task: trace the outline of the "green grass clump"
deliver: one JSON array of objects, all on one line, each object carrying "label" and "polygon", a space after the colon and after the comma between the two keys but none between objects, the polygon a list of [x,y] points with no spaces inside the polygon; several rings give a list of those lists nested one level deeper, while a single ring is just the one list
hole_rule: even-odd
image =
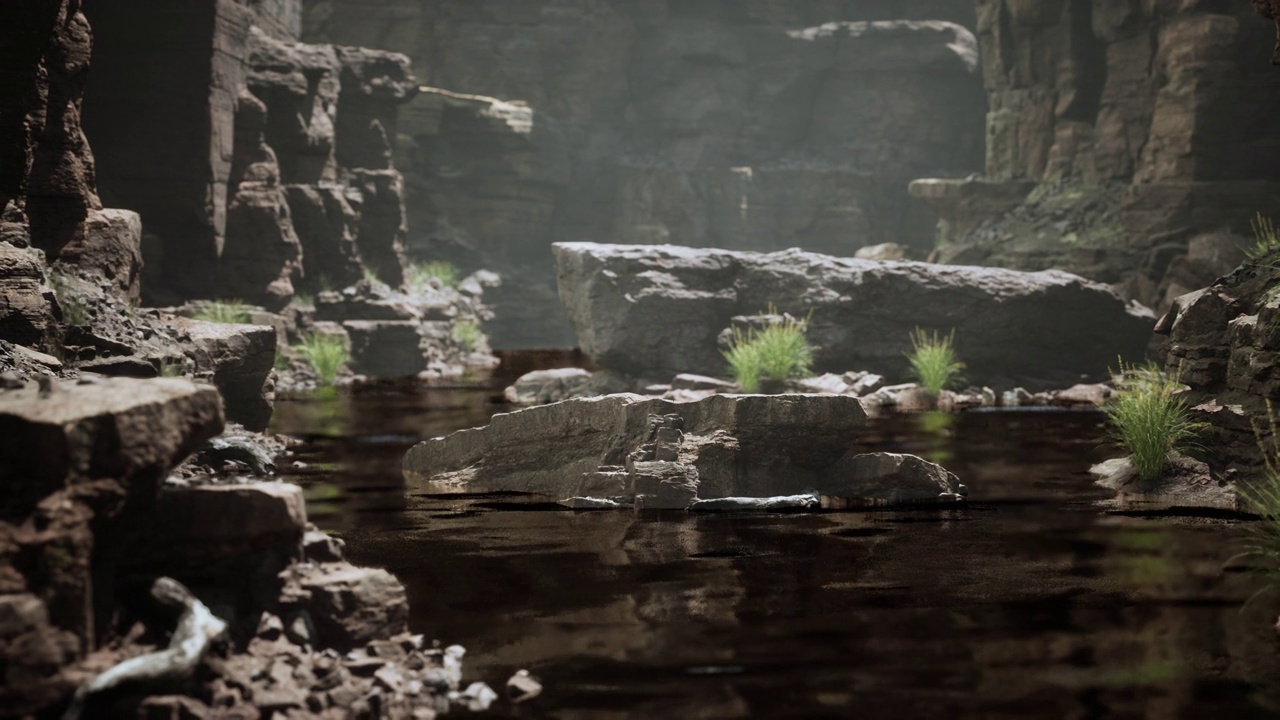
[{"label": "green grass clump", "polygon": [[[745,332],[735,327],[727,349],[722,353],[729,364],[730,372],[737,384],[747,393],[757,392],[763,379],[780,381],[790,378],[810,376],[813,359],[813,347],[806,338],[807,320],[800,320],[787,315],[781,323],[773,323],[761,328],[750,328]],[[771,308],[768,314],[776,314]]]},{"label": "green grass clump", "polygon": [[298,349],[301,354],[316,372],[322,385],[328,386],[334,383],[339,372],[348,365],[351,359],[350,352],[342,338],[338,336],[314,333],[303,337]]},{"label": "green grass clump", "polygon": [[966,366],[959,360],[954,347],[954,330],[946,336],[941,336],[936,330],[930,337],[923,329],[916,327],[911,334],[912,351],[907,356],[913,375],[922,387],[934,395],[957,381],[960,373]]},{"label": "green grass clump", "polygon": [[1251,571],[1267,576],[1270,582],[1251,598],[1250,602],[1263,592],[1280,584],[1280,437],[1277,433],[1277,424],[1270,400],[1267,400],[1267,412],[1270,437],[1265,440],[1262,430],[1254,423],[1254,434],[1263,457],[1265,465],[1260,477],[1236,483],[1236,489],[1246,509],[1260,516],[1260,522],[1246,524],[1242,552],[1228,561],[1229,565],[1238,559],[1249,558],[1260,562],[1260,566],[1250,567]]},{"label": "green grass clump", "polygon": [[462,349],[466,352],[470,352],[474,351],[482,337],[482,333],[478,323],[471,320],[464,320],[455,324],[452,331],[453,338],[457,341]]},{"label": "green grass clump", "polygon": [[246,324],[250,322],[251,314],[249,305],[241,300],[230,299],[232,300],[215,300],[204,303],[199,311],[194,315],[195,319],[211,322],[233,324]]},{"label": "green grass clump", "polygon": [[1278,244],[1280,244],[1280,238],[1272,220],[1258,211],[1250,222],[1254,237],[1254,244],[1245,251],[1248,258],[1255,260],[1265,255]]},{"label": "green grass clump", "polygon": [[1142,366],[1126,365],[1122,362],[1113,380],[1117,392],[1103,408],[1111,425],[1110,436],[1114,443],[1129,452],[1140,479],[1149,482],[1159,478],[1171,452],[1193,448],[1204,423],[1193,421],[1186,400],[1178,395],[1181,384],[1153,362]]},{"label": "green grass clump", "polygon": [[441,261],[430,261],[432,262],[414,263],[409,267],[406,274],[409,287],[414,288],[420,288],[428,285],[431,279],[439,280],[445,287],[456,287],[461,279],[457,267],[450,263]]}]

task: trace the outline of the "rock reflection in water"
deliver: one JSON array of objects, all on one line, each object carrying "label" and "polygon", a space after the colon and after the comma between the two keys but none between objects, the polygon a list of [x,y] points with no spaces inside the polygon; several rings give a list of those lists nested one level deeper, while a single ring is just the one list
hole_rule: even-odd
[{"label": "rock reflection in water", "polygon": [[311,434],[305,413],[286,410],[277,429],[312,438],[312,459],[336,463],[337,473],[301,479],[329,483],[343,493],[323,522],[342,531],[354,561],[388,567],[404,581],[411,597],[414,631],[467,643],[476,677],[498,684],[518,668],[529,668],[547,688],[518,712],[567,718],[878,717],[1269,717],[1280,711],[1278,646],[1268,627],[1277,602],[1268,596],[1239,611],[1258,585],[1245,575],[1221,572],[1239,530],[1226,521],[1107,515],[1094,504],[1110,494],[1090,484],[1088,465],[1107,456],[1099,414],[1026,412],[883,418],[865,436],[869,448],[940,459],[974,490],[966,509],[805,514],[705,516],[553,511],[514,512],[525,500],[517,496],[406,496],[399,477],[400,456],[413,441],[483,422],[495,409],[492,390],[449,390],[417,395],[365,394],[347,399],[344,431]]}]

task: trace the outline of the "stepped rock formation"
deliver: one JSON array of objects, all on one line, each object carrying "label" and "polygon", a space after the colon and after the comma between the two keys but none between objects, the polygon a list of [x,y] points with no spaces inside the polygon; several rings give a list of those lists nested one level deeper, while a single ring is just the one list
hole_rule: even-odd
[{"label": "stepped rock formation", "polygon": [[1280,189],[1280,148],[1271,120],[1280,108],[1280,77],[1263,61],[1274,40],[1274,28],[1260,21],[1245,2],[1094,2],[1090,0],[978,0],[977,10],[984,79],[991,105],[987,120],[987,173],[980,179],[931,181],[914,184],[912,193],[932,203],[941,216],[940,261],[1034,270],[1058,268],[1117,285],[1124,295],[1163,310],[1179,295],[1204,286],[1239,264],[1255,213],[1274,214],[1273,201]]},{"label": "stepped rock formation", "polygon": [[811,493],[832,498],[823,502],[867,501],[894,502],[957,500],[961,489],[956,477],[941,467],[912,456],[858,452],[857,436],[869,419],[857,398],[819,395],[718,395],[685,404],[624,393],[591,398],[581,398],[494,416],[488,426],[465,430],[418,444],[407,453],[403,465],[406,481],[433,492],[519,492],[545,495],[556,501],[591,500],[596,507],[617,503],[650,509],[684,509],[696,500],[785,497]]},{"label": "stepped rock formation", "polygon": [[407,0],[374,7],[355,0],[312,0],[306,3],[306,40],[380,46],[408,54],[427,89],[407,107],[400,120],[400,165],[406,174],[411,248],[449,259],[467,270],[484,267],[502,274],[504,284],[486,295],[497,316],[486,327],[497,347],[542,347],[572,344],[572,334],[557,304],[548,246],[555,240],[586,240],[776,250],[792,246],[843,255],[887,241],[930,246],[935,218],[925,205],[907,197],[906,182],[921,176],[961,177],[981,169],[983,98],[978,71],[971,5],[933,0],[690,2],[682,0],[530,0],[516,4],[499,0]]},{"label": "stepped rock formation", "polygon": [[558,243],[555,247],[561,294],[584,352],[603,367],[637,377],[664,380],[682,372],[718,375],[727,367],[715,338],[738,317],[758,315],[770,307],[809,319],[807,335],[815,350],[815,370],[835,372],[864,368],[893,377],[904,377],[912,328],[955,334],[955,345],[971,382],[999,386],[1076,383],[1082,375],[1100,375],[1120,357],[1140,359],[1150,338],[1154,317],[1148,309],[1122,300],[1111,288],[1062,272],[1025,273],[1002,269],[838,258],[795,250],[768,254],[677,247]]},{"label": "stepped rock formation", "polygon": [[[196,297],[240,298],[274,310],[284,306],[296,292],[358,281],[364,264],[392,286],[404,281],[405,216],[403,183],[391,160],[398,107],[418,91],[406,57],[385,51],[297,43],[300,2],[290,0],[171,3],[166,0],[142,0],[128,3],[98,3],[84,9],[97,31],[93,81],[85,100],[86,130],[97,145],[100,183],[113,202],[141,211],[146,226],[147,288],[152,300],[179,301]],[[138,33],[150,30],[169,39],[163,44],[137,43]],[[158,77],[138,74],[138,67],[165,67]]]}]

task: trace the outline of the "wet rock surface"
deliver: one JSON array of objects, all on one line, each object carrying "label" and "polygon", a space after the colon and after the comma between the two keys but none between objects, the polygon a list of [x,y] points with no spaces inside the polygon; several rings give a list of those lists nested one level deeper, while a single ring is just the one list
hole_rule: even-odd
[{"label": "wet rock surface", "polygon": [[606,368],[636,375],[722,372],[726,364],[712,338],[740,317],[746,322],[772,304],[801,318],[812,311],[806,334],[815,347],[815,369],[842,372],[851,367],[869,367],[886,374],[904,375],[912,328],[955,333],[956,352],[967,364],[967,376],[972,382],[1012,385],[1021,382],[1071,384],[1083,374],[1100,374],[1119,357],[1141,358],[1149,341],[1154,318],[1148,309],[1122,300],[1110,288],[1061,272],[1025,273],[1000,269],[842,259],[798,251],[762,254],[674,247],[562,243],[555,245],[562,295],[584,352]]},{"label": "wet rock surface", "polygon": [[587,497],[648,509],[681,509],[697,499],[790,496],[813,493],[864,502],[934,501],[954,498],[959,486],[954,476],[937,465],[906,456],[875,458],[858,454],[857,436],[867,423],[867,415],[857,398],[819,395],[753,396],[718,395],[686,404],[625,394],[569,401],[494,416],[489,425],[422,442],[407,453],[402,467],[407,481],[433,492],[521,492],[545,495],[556,501]]}]

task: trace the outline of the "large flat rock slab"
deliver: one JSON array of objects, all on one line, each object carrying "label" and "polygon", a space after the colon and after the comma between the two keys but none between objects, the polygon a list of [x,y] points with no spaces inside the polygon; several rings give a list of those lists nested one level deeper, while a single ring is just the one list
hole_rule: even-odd
[{"label": "large flat rock slab", "polygon": [[633,506],[651,509],[687,508],[696,500],[751,497],[764,498],[807,494],[898,502],[954,500],[961,489],[955,477],[941,467],[911,456],[862,453],[857,438],[869,419],[858,398],[829,395],[717,395],[691,402],[676,402],[626,393],[568,400],[494,416],[489,425],[418,443],[405,457],[403,468],[407,481],[422,492],[518,492],[540,494],[576,507]]},{"label": "large flat rock slab", "polygon": [[117,378],[91,384],[57,383],[45,394],[34,387],[0,393],[0,490],[4,496],[0,506],[6,516],[21,517],[39,500],[69,486],[101,480],[113,480],[126,488],[142,483],[155,489],[165,474],[205,441],[221,432],[224,420],[218,391],[213,387],[178,379],[139,379]]},{"label": "large flat rock slab", "polygon": [[1110,287],[1059,271],[1027,273],[1007,269],[851,259],[793,250],[765,254],[661,245],[641,246],[559,242],[554,246],[560,291],[584,352],[604,367],[634,376],[664,378],[680,373],[724,374],[726,365],[715,339],[736,317],[757,315],[772,306],[803,318],[811,312],[808,336],[816,347],[815,370],[833,372],[864,368],[895,377],[905,376],[912,328],[947,333],[954,329],[957,352],[967,366],[966,379],[979,385],[1031,380],[1072,384],[1083,374],[1102,374],[1120,358],[1141,358],[1152,333],[1155,318],[1149,309],[1123,300]]}]

